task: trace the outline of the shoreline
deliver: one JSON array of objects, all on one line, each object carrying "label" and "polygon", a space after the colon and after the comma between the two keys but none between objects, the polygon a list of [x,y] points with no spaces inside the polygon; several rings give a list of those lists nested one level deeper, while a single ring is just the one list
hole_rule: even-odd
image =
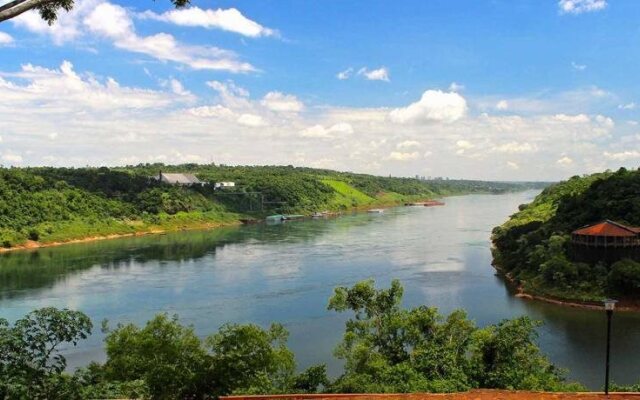
[{"label": "shoreline", "polygon": [[[174,229],[168,228],[153,228],[136,232],[131,232],[118,234],[98,235],[74,239],[53,241],[51,242],[39,242],[29,240],[22,244],[8,248],[0,247],[0,254],[18,251],[24,251],[35,250],[43,248],[56,247],[71,244],[76,244],[132,237],[137,237],[195,230],[210,230],[219,228],[244,225],[240,218],[228,223],[223,222],[200,223],[178,227]],[[382,202],[353,207],[343,211],[337,211],[336,217],[340,217],[342,213],[353,212],[364,212],[374,208],[385,207],[385,208],[402,206],[404,201],[391,202]],[[254,219],[259,223],[264,223],[265,219]],[[439,198],[450,197],[444,196]],[[310,216],[305,215],[305,218]]]},{"label": "shoreline", "polygon": [[[495,264],[492,263],[492,265],[499,275],[504,278],[509,285],[516,290],[514,297],[531,301],[536,301],[567,307],[584,309],[594,311],[604,311],[604,306],[594,301],[589,301],[569,300],[527,292],[521,284],[516,283],[515,279],[508,273],[504,273],[502,269]],[[625,301],[621,301],[616,307],[616,311],[640,313],[640,304],[625,304]]]},{"label": "shoreline", "polygon": [[211,230],[219,228],[243,225],[240,220],[227,223],[202,223],[189,226],[184,226],[174,229],[153,229],[127,233],[92,236],[82,238],[65,240],[60,241],[46,242],[28,241],[20,245],[7,248],[0,248],[0,254],[18,251],[22,251],[37,250],[42,248],[57,247],[72,244],[89,243],[98,241],[109,240],[131,237],[136,237],[165,234],[184,231],[203,230]]}]

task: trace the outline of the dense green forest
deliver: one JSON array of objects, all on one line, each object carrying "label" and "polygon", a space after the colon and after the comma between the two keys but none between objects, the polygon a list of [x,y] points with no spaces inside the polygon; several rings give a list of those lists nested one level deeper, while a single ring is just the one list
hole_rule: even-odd
[{"label": "dense green forest", "polygon": [[[263,217],[266,213],[283,212],[310,213],[321,210],[346,210],[361,207],[398,204],[404,201],[457,194],[474,193],[497,193],[522,189],[541,184],[488,182],[457,180],[430,180],[384,177],[287,166],[226,166],[189,164],[174,166],[159,164],[146,164],[116,168],[0,168],[0,246],[10,247],[22,244],[28,240],[42,242],[64,241],[95,236],[214,226],[235,223],[242,217]],[[161,183],[151,178],[161,172],[190,172],[208,184],[203,186],[179,187]],[[236,188],[215,191],[212,183],[220,181],[236,181]]]},{"label": "dense green forest", "polygon": [[95,327],[83,312],[50,308],[36,310],[12,324],[0,317],[0,398],[64,400],[128,398],[133,399],[211,399],[230,394],[335,393],[451,392],[479,388],[522,390],[571,391],[584,390],[583,386],[565,381],[565,372],[552,364],[540,351],[536,343],[538,322],[523,316],[480,328],[460,309],[447,316],[440,314],[436,308],[424,306],[408,309],[402,307],[403,286],[395,279],[388,289],[377,289],[370,279],[349,287],[337,287],[329,300],[328,310],[349,313],[342,342],[336,348],[335,355],[344,361],[344,372],[334,380],[327,377],[325,365],[314,365],[298,373],[294,354],[287,347],[288,332],[281,324],[273,324],[267,328],[251,324],[228,324],[203,339],[176,317],[159,314],[142,327],[131,324],[110,327],[107,322],[103,323],[106,360],[102,363],[95,362],[72,373],[65,371],[66,361],[59,351],[61,346],[72,346],[87,338]]},{"label": "dense green forest", "polygon": [[613,296],[620,298],[640,298],[640,263],[629,260],[622,260],[610,265],[600,263],[593,265],[571,261],[569,255],[570,232],[580,227],[607,219],[635,226],[640,226],[640,170],[621,169],[616,172],[606,172],[581,177],[575,176],[568,180],[548,187],[529,204],[520,206],[520,210],[501,226],[494,229],[493,236],[495,265],[520,284],[526,292],[573,300],[594,301]]}]

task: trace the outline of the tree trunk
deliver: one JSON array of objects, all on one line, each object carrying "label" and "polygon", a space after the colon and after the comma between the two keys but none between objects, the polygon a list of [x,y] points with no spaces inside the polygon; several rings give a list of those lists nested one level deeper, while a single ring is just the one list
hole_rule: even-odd
[{"label": "tree trunk", "polygon": [[35,8],[40,5],[53,2],[56,0],[14,0],[0,7],[0,22],[8,20],[17,16],[25,12]]}]

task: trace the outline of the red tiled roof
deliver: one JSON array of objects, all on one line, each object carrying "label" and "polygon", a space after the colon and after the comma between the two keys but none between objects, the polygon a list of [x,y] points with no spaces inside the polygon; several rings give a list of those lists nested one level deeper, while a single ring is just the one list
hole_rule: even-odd
[{"label": "red tiled roof", "polygon": [[626,237],[630,237],[637,236],[640,232],[640,228],[626,226],[606,219],[605,221],[578,229],[573,232],[573,234],[593,236],[603,236]]}]

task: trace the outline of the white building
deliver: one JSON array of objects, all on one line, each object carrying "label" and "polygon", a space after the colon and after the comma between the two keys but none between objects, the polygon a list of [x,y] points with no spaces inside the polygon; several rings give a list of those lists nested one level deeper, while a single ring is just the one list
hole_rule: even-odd
[{"label": "white building", "polygon": [[235,182],[216,182],[214,186],[215,189],[222,189],[235,187]]}]

